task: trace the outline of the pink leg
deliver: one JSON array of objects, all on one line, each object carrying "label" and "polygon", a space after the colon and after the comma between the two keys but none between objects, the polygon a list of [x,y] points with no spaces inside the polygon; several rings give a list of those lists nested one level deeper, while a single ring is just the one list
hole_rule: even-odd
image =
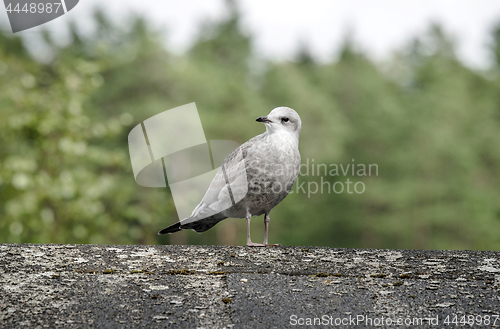
[{"label": "pink leg", "polygon": [[266,246],[280,246],[280,244],[268,244],[268,230],[270,218],[269,212],[266,212],[265,215],[264,219],[265,229],[264,242],[262,243]]},{"label": "pink leg", "polygon": [[257,247],[261,247],[266,245],[264,244],[254,243],[251,241],[250,232],[250,223],[252,215],[251,214],[249,211],[248,207],[246,210],[247,229],[247,241],[246,245],[248,246]]}]

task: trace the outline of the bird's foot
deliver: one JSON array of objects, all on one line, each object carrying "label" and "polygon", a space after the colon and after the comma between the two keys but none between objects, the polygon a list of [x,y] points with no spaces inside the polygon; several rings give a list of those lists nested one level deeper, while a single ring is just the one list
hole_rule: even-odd
[{"label": "bird's foot", "polygon": [[251,242],[247,243],[247,246],[252,247],[262,247],[277,246],[281,246],[281,244],[272,244],[256,243]]},{"label": "bird's foot", "polygon": [[251,247],[265,247],[266,245],[262,243],[259,243],[247,242],[246,246]]}]

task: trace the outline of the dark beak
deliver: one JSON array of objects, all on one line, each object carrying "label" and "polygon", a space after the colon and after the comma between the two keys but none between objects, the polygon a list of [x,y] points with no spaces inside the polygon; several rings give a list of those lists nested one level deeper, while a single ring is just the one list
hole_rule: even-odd
[{"label": "dark beak", "polygon": [[259,117],[255,120],[258,122],[266,123],[270,123],[273,121],[269,120],[266,116],[262,116],[260,117]]}]

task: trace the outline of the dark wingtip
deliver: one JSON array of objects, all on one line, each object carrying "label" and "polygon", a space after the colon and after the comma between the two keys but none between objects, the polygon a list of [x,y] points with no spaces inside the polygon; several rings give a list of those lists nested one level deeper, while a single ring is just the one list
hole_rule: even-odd
[{"label": "dark wingtip", "polygon": [[182,231],[180,222],[178,222],[158,232],[158,236],[159,235],[170,233],[174,233],[180,231],[181,229]]}]

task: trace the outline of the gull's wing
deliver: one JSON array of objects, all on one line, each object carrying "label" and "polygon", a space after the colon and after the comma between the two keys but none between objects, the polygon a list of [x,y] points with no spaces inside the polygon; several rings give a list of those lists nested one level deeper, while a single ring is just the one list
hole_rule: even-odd
[{"label": "gull's wing", "polygon": [[199,205],[195,208],[190,217],[181,221],[181,225],[185,225],[214,215],[228,209],[233,206],[245,196],[248,190],[248,185],[246,169],[246,157],[249,149],[253,144],[250,140],[234,150],[226,158],[217,172],[202,200]]},{"label": "gull's wing", "polygon": [[237,148],[226,157],[207,190],[202,200],[194,210],[190,216],[160,231],[159,234],[170,233],[176,232],[182,229],[192,228],[199,232],[203,231],[214,225],[219,221],[228,217],[220,213],[226,210],[233,206],[247,194],[248,188],[248,183],[246,167],[247,162],[252,160],[252,149],[255,143],[259,143],[264,138],[265,133],[251,139]]}]

